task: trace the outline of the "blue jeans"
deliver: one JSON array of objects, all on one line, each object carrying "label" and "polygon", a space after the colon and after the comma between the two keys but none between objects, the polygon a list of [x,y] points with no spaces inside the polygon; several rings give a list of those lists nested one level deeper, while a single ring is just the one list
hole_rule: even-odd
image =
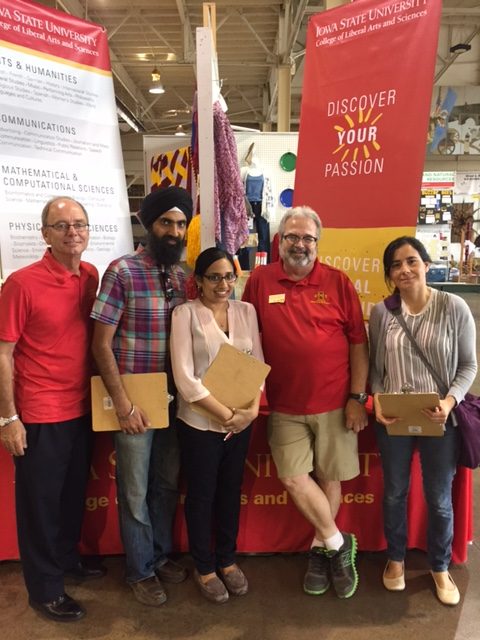
[{"label": "blue jeans", "polygon": [[447,421],[446,431],[443,437],[389,436],[384,426],[376,422],[375,429],[377,441],[381,456],[384,479],[384,493],[383,504],[384,528],[389,559],[400,562],[404,560],[407,546],[407,500],[410,482],[410,471],[412,456],[416,446],[419,450],[422,473],[423,489],[428,511],[427,544],[427,552],[430,565],[433,571],[438,572],[448,570],[452,551],[453,529],[452,483],[455,474],[458,455],[458,430]]},{"label": "blue jeans", "polygon": [[129,583],[137,582],[153,576],[155,569],[166,563],[168,554],[172,551],[172,531],[178,496],[179,449],[175,425],[160,429],[150,429],[145,433],[132,436],[120,432],[114,434],[116,457],[116,478],[120,529],[126,556],[126,578]]}]

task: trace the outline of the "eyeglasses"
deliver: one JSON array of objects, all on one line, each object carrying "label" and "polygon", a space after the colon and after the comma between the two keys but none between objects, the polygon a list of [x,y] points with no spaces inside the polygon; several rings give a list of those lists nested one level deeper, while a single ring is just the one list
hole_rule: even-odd
[{"label": "eyeglasses", "polygon": [[175,294],[175,290],[172,282],[167,272],[162,270],[161,275],[162,281],[162,285],[164,296],[167,301],[171,301]]},{"label": "eyeglasses", "polygon": [[74,223],[60,222],[52,224],[46,224],[45,227],[48,228],[52,228],[56,231],[64,233],[67,233],[72,226],[76,232],[80,233],[85,232],[89,230],[89,223],[82,223],[78,222]]},{"label": "eyeglasses", "polygon": [[212,274],[204,275],[203,277],[207,279],[209,281],[216,284],[220,283],[223,279],[225,282],[230,283],[235,282],[237,278],[236,274],[232,272],[230,272],[224,275],[216,274]]},{"label": "eyeglasses", "polygon": [[295,245],[302,241],[304,245],[311,245],[317,242],[318,238],[310,235],[300,236],[293,234],[287,234],[283,235],[283,239],[287,240],[291,244]]}]

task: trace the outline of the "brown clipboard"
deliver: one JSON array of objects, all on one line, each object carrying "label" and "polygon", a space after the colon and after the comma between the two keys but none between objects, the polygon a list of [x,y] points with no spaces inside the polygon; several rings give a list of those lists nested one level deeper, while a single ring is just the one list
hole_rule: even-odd
[{"label": "brown clipboard", "polygon": [[[129,397],[133,404],[142,408],[147,415],[151,423],[151,428],[164,428],[169,426],[167,376],[165,372],[155,373],[121,374],[122,383]],[[119,431],[120,427],[113,404],[112,400],[106,389],[100,376],[92,376],[91,382],[92,424],[93,431],[99,432],[108,431]]]},{"label": "brown clipboard", "polygon": [[444,425],[430,420],[420,411],[427,408],[431,409],[439,405],[439,397],[437,393],[408,393],[386,394],[379,393],[378,398],[382,412],[385,417],[397,417],[401,419],[390,425],[385,425],[389,435],[416,436],[434,436],[438,437],[444,435]]},{"label": "brown clipboard", "polygon": [[[241,351],[228,343],[224,343],[202,378],[202,383],[218,401],[229,407],[239,409],[247,408],[253,402],[270,370],[270,366],[250,355]],[[196,412],[216,420],[208,411],[192,404],[192,409]]]}]

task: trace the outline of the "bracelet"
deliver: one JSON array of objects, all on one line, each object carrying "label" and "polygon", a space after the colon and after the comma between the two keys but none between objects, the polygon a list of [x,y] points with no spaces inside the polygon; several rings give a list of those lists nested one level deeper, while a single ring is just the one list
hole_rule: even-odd
[{"label": "bracelet", "polygon": [[133,403],[132,402],[130,412],[123,416],[120,416],[117,412],[117,416],[119,420],[124,420],[132,416],[133,415],[135,411],[135,407]]}]

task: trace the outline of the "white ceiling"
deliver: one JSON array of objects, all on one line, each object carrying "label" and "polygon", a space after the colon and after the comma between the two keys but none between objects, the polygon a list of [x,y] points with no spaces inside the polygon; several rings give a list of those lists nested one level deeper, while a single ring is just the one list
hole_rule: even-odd
[{"label": "white ceiling", "polygon": [[[54,7],[105,26],[108,34],[116,96],[137,118],[149,134],[173,133],[178,123],[188,127],[191,119],[189,112],[196,84],[195,69],[195,43],[196,27],[203,26],[203,2],[198,0],[40,0],[41,4]],[[277,105],[277,69],[280,64],[290,64],[292,72],[291,128],[297,130],[300,109],[303,63],[307,22],[310,15],[324,10],[324,2],[317,0],[217,0],[215,4],[217,47],[222,93],[228,104],[228,115],[232,124],[257,128],[270,127],[276,129]],[[480,0],[444,0],[436,70],[436,84],[453,86],[480,85]],[[148,91],[154,65],[159,69],[166,92],[159,96],[152,96]],[[457,55],[450,53],[450,47],[460,42],[471,44],[471,51]]]}]

